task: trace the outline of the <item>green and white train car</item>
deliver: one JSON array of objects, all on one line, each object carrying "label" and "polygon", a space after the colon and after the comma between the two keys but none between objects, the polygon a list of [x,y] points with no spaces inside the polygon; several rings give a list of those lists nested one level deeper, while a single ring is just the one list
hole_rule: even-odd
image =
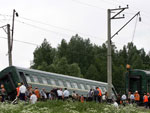
[{"label": "green and white train car", "polygon": [[[99,87],[101,90],[103,95],[107,90],[107,83],[103,82],[96,81],[82,78],[70,76],[59,74],[48,72],[41,71],[32,69],[28,69],[12,66],[6,68],[0,72],[0,84],[4,84],[7,94],[11,99],[15,98],[16,94],[16,88],[18,83],[23,82],[26,86],[31,85],[32,85],[33,88],[37,87],[40,89],[44,88],[49,92],[54,88],[67,88],[70,92],[71,95],[73,91],[74,91],[80,95],[84,95],[86,97],[88,93],[88,92],[91,88],[95,89],[95,87]],[[116,98],[116,93],[114,88],[112,85],[112,94],[113,98]]]}]

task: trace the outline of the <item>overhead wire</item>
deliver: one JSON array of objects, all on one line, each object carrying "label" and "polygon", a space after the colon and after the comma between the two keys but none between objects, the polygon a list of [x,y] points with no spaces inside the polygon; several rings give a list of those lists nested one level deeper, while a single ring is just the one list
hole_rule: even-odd
[{"label": "overhead wire", "polygon": [[78,0],[72,0],[72,1],[77,3],[80,4],[92,7],[104,10],[107,10],[104,8],[102,8],[98,6],[93,5],[88,3],[82,2]]},{"label": "overhead wire", "polygon": [[73,36],[65,33],[62,33],[55,31],[44,28],[36,25],[25,22],[19,20],[15,20],[18,22],[31,27],[44,31],[53,33],[58,35],[71,36]]},{"label": "overhead wire", "polygon": [[[39,45],[34,43],[23,41],[18,40],[14,39],[14,41],[26,44],[37,46],[39,46]],[[2,39],[6,39],[7,41],[7,38],[5,37],[0,37]]]},{"label": "overhead wire", "polygon": [[[76,32],[76,31],[64,28],[52,25],[44,23],[39,21],[33,20],[27,18],[21,17],[21,18],[32,21],[43,24],[44,25],[52,26],[53,27],[65,30],[72,32]],[[39,29],[52,32],[58,34],[63,34],[64,36],[64,34],[65,33],[61,33],[50,30],[43,28],[42,28],[38,26],[30,24],[23,22],[21,23],[23,23],[30,26],[37,28],[38,27],[38,29]],[[86,5],[92,7],[98,8],[103,10],[107,10],[105,8],[97,7],[99,6],[92,5],[88,3],[83,2],[76,0],[71,0],[80,4]],[[13,16],[11,15],[3,15],[6,16]],[[109,4],[113,4],[111,3],[109,2]],[[104,2],[106,1],[104,0],[103,0]],[[130,13],[125,13],[128,14]],[[65,34],[66,35],[67,35],[69,34]],[[96,36],[91,36],[94,37]],[[98,38],[100,37],[95,37]],[[2,15],[1,13],[0,15]],[[108,4],[108,1],[107,2]],[[118,2],[119,4],[119,1]],[[123,2],[123,4],[124,4],[124,3]],[[80,34],[81,34],[81,33],[80,32]],[[83,34],[83,33],[82,32],[82,34]],[[87,35],[87,34],[86,33],[86,35]]]},{"label": "overhead wire", "polygon": [[77,31],[66,28],[61,27],[50,24],[42,22],[37,20],[33,20],[28,18],[22,17],[20,17],[20,18],[33,22],[37,23],[48,26],[52,27],[63,30],[75,33],[76,34],[80,34],[86,36],[96,38],[100,38],[98,36],[94,36],[86,33],[84,33]]},{"label": "overhead wire", "polygon": [[135,34],[137,24],[138,18],[138,17],[137,15],[134,28],[132,37],[132,41],[130,42],[133,42]]}]

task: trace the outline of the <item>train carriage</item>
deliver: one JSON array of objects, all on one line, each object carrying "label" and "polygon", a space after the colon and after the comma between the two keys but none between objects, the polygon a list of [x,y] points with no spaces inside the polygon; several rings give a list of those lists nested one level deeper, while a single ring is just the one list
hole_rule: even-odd
[{"label": "train carriage", "polygon": [[[86,97],[88,93],[88,92],[91,88],[95,89],[95,87],[99,87],[101,90],[103,95],[107,90],[107,83],[86,79],[70,76],[59,74],[48,72],[41,71],[32,69],[27,69],[19,67],[12,66],[6,68],[0,72],[0,84],[4,84],[6,90],[8,95],[11,99],[15,98],[16,94],[16,88],[18,83],[22,82],[26,85],[24,86],[32,85],[33,88],[37,87],[40,89],[45,88],[47,92],[48,91],[52,90],[54,88],[64,88],[66,87],[70,92],[70,94],[74,91],[80,95],[84,95]],[[113,90],[112,94],[113,98],[116,98],[116,93],[114,88],[112,85],[112,90]]]},{"label": "train carriage", "polygon": [[126,93],[128,93],[130,91],[134,93],[136,91],[138,91],[141,96],[141,100],[142,102],[144,93],[150,93],[150,71],[137,69],[133,69],[129,70],[126,74]]}]

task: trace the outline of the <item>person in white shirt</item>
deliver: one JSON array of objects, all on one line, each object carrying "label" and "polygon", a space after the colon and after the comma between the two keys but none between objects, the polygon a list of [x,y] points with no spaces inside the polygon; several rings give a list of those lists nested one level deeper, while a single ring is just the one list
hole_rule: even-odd
[{"label": "person in white shirt", "polygon": [[67,89],[66,87],[63,93],[64,99],[64,100],[68,99],[70,94],[68,90]]},{"label": "person in white shirt", "polygon": [[127,97],[126,96],[124,93],[121,98],[124,106],[125,106]]},{"label": "person in white shirt", "polygon": [[117,102],[114,102],[113,105],[115,107],[118,109],[119,107]]},{"label": "person in white shirt", "polygon": [[23,83],[22,82],[19,90],[20,94],[20,100],[26,101],[25,100],[25,95],[27,88],[26,90],[26,85],[25,87]]},{"label": "person in white shirt", "polygon": [[125,94],[123,94],[121,98],[124,102],[127,98]]},{"label": "person in white shirt", "polygon": [[30,95],[30,100],[31,104],[35,104],[37,101],[37,97],[33,91],[31,97]]},{"label": "person in white shirt", "polygon": [[130,96],[130,101],[132,102],[129,102],[133,104],[134,103],[134,99],[135,99],[133,94],[132,92]]},{"label": "person in white shirt", "polygon": [[42,88],[41,92],[40,90],[40,94],[41,96],[43,101],[47,99],[46,91],[45,88]]},{"label": "person in white shirt", "polygon": [[62,100],[63,93],[61,88],[57,90],[58,98],[58,100]]}]

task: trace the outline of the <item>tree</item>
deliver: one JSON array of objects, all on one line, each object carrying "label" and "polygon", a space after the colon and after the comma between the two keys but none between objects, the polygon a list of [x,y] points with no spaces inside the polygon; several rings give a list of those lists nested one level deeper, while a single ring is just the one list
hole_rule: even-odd
[{"label": "tree", "polygon": [[63,57],[59,60],[58,61],[55,65],[56,65],[56,72],[62,74],[66,74],[67,75],[68,74],[68,70],[69,66],[66,58],[64,57]]},{"label": "tree", "polygon": [[45,65],[49,65],[53,63],[53,60],[55,56],[56,52],[57,51],[53,48],[51,46],[47,41],[45,38],[43,42],[41,45],[41,46],[36,48],[33,54],[34,54],[33,66],[32,64],[31,68],[38,69],[39,65],[40,67],[41,68],[43,67],[41,67],[43,64],[42,65],[43,62],[47,64]]},{"label": "tree", "polygon": [[58,45],[57,49],[58,47],[58,53],[57,51],[58,55],[59,58],[63,57],[67,57],[68,44],[67,43],[65,39],[62,39],[61,43],[62,44]]},{"label": "tree", "polygon": [[100,77],[96,67],[92,64],[91,64],[88,69],[86,74],[86,78],[94,80],[98,80]]},{"label": "tree", "polygon": [[77,63],[74,63],[69,65],[69,71],[68,69],[69,73],[67,73],[71,76],[82,77],[84,76],[81,74],[80,68]]},{"label": "tree", "polygon": [[92,61],[94,57],[93,52],[92,48],[93,50],[93,48],[92,44],[91,44],[89,39],[82,40],[84,39],[79,36],[77,35],[74,36],[73,36],[68,44],[68,48],[67,59],[69,64],[76,63],[78,64],[81,70],[81,72],[84,76],[86,72],[86,71],[92,62]]}]

